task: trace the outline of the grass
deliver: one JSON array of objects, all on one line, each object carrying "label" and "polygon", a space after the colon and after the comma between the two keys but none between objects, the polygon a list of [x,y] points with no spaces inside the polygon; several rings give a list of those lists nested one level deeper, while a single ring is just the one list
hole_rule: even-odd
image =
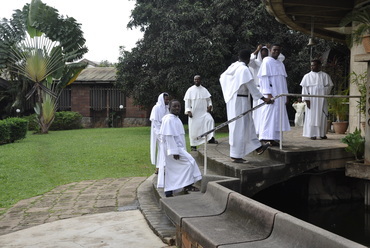
[{"label": "grass", "polygon": [[[63,131],[51,131],[46,135],[35,135],[28,133],[25,139],[15,143],[0,146],[0,214],[20,200],[43,194],[60,185],[86,180],[96,180],[106,178],[149,176],[153,173],[154,167],[150,162],[149,147],[150,127],[135,127],[131,128],[114,128],[86,129]],[[217,133],[217,138],[226,136],[226,133]]]}]

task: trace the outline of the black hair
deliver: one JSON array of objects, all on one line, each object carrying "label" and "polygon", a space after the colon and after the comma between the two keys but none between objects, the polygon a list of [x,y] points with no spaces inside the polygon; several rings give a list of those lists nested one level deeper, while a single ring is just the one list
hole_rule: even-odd
[{"label": "black hair", "polygon": [[241,60],[245,61],[250,59],[250,54],[251,54],[250,50],[246,49],[241,50],[239,51],[239,55],[238,55]]},{"label": "black hair", "polygon": [[169,108],[171,108],[172,103],[175,102],[179,102],[181,104],[179,100],[175,99],[172,99],[169,103]]},{"label": "black hair", "polygon": [[312,59],[311,62],[315,62],[318,64],[316,65],[321,65],[322,63],[320,59]]}]

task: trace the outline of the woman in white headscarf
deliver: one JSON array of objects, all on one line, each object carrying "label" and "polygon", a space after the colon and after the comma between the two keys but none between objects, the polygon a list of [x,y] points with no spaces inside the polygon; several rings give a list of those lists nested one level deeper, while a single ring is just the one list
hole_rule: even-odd
[{"label": "woman in white headscarf", "polygon": [[[160,148],[160,142],[158,142],[158,135],[161,127],[162,119],[165,115],[169,113],[168,102],[169,104],[169,97],[168,93],[161,93],[158,97],[157,103],[156,104],[152,109],[150,117],[151,125],[151,130],[150,149],[150,153],[151,163],[156,166],[156,175],[158,172],[159,165],[160,157],[156,155]],[[158,155],[160,154],[159,152]]]}]

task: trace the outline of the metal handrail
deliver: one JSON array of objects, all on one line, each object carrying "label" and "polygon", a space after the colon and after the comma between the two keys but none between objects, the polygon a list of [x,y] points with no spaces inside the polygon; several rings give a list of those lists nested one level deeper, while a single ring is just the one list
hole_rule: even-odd
[{"label": "metal handrail", "polygon": [[[204,133],[196,138],[198,140],[204,137],[205,138],[204,149],[204,175],[206,174],[207,168],[207,138],[208,134],[209,134],[220,129],[224,127],[230,123],[239,119],[249,113],[261,107],[267,103],[264,102],[246,111],[227,121],[208,131]],[[307,97],[328,98],[361,98],[361,96],[339,95],[319,95],[299,94],[295,94],[285,93],[287,94],[282,94],[275,96],[277,97],[272,98],[272,100],[285,96]],[[282,111],[280,111],[280,118],[279,122],[280,126],[280,144],[279,149],[282,150],[282,145],[283,141],[282,134]],[[358,125],[360,126],[361,118],[361,113],[359,113]],[[285,104],[281,100],[280,105]],[[283,107],[282,105],[281,108]]]}]

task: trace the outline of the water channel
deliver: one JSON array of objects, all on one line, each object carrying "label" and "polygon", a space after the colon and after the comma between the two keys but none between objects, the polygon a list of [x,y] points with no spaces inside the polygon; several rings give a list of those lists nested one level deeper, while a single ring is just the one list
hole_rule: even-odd
[{"label": "water channel", "polygon": [[256,200],[288,214],[346,238],[369,247],[370,247],[370,210],[366,210],[364,204],[364,185],[362,180],[346,177],[343,169],[337,170],[320,172],[316,171],[311,171],[279,184],[275,185],[256,194],[253,198]]}]

